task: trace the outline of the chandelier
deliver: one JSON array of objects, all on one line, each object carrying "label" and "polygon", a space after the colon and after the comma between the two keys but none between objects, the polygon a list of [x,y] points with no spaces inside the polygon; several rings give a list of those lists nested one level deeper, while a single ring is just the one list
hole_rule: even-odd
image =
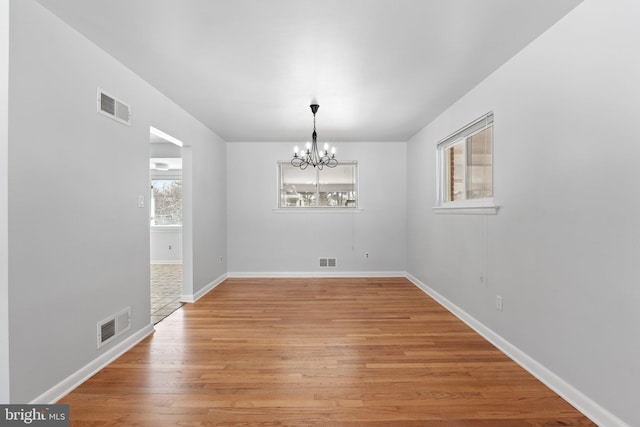
[{"label": "chandelier", "polygon": [[291,163],[294,167],[298,167],[303,170],[307,168],[310,165],[321,170],[324,166],[331,168],[337,166],[338,162],[335,158],[335,147],[331,147],[331,154],[329,154],[329,148],[328,144],[325,144],[323,150],[318,151],[317,142],[317,136],[315,124],[315,119],[316,113],[319,108],[319,104],[311,104],[310,107],[313,114],[313,126],[312,141],[311,143],[307,142],[305,149],[299,151],[298,146],[294,147],[294,154]]}]

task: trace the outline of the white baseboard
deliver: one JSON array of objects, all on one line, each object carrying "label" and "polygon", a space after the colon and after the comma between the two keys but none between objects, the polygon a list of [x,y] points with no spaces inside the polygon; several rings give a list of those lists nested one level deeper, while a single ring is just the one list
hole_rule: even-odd
[{"label": "white baseboard", "polygon": [[348,272],[317,271],[313,272],[230,272],[226,274],[230,278],[355,278],[378,277],[406,277],[406,272],[402,271],[377,271],[355,272]]},{"label": "white baseboard", "polygon": [[204,296],[206,294],[223,282],[228,276],[227,274],[224,274],[208,284],[203,288],[194,294],[183,294],[180,299],[181,302],[190,303],[194,303]]},{"label": "white baseboard", "polygon": [[181,264],[184,262],[181,260],[153,260],[150,262],[152,265],[161,264],[169,264],[176,265]]},{"label": "white baseboard", "polygon": [[77,371],[59,383],[31,401],[30,404],[54,404],[77,387],[136,345],[155,331],[153,324],[149,324],[123,341],[117,344]]},{"label": "white baseboard", "polygon": [[457,306],[440,294],[410,274],[406,273],[406,278],[483,337],[492,344],[560,396],[590,419],[600,427],[630,427],[626,423],[588,397],[547,368],[538,362]]}]

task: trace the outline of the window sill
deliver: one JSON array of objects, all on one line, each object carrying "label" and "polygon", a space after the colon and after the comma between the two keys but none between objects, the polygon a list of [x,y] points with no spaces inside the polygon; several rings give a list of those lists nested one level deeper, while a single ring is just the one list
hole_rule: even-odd
[{"label": "window sill", "polygon": [[495,205],[474,206],[470,206],[449,206],[433,207],[432,210],[437,214],[459,214],[482,215],[496,215],[500,207]]},{"label": "window sill", "polygon": [[182,229],[182,225],[151,225],[150,228],[152,232],[168,232],[181,231]]},{"label": "window sill", "polygon": [[274,213],[283,214],[294,214],[299,213],[305,214],[318,213],[326,214],[333,213],[343,214],[350,213],[363,213],[363,208],[339,207],[291,207],[289,208],[274,208],[273,211]]}]

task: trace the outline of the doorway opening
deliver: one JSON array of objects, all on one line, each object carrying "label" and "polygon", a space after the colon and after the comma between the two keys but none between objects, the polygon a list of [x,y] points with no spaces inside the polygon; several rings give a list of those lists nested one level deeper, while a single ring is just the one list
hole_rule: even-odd
[{"label": "doorway opening", "polygon": [[150,224],[151,320],[154,325],[184,305],[180,300],[183,293],[183,263],[182,238],[183,234],[182,149],[182,143],[157,129],[150,127],[150,180]]}]

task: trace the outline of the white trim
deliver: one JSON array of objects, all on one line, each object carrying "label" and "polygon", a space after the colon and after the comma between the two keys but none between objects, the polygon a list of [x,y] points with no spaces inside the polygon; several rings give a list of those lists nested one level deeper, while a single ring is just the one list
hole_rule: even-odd
[{"label": "white trim", "polygon": [[151,225],[149,230],[153,233],[157,233],[176,232],[182,232],[182,225]]},{"label": "white trim", "polygon": [[155,265],[158,264],[171,264],[176,265],[184,263],[181,261],[183,260],[153,260],[152,259],[151,264]]},{"label": "white trim", "polygon": [[493,205],[491,206],[457,206],[437,207],[433,207],[432,210],[437,214],[465,214],[488,215],[496,215],[501,207]]},{"label": "white trim", "polygon": [[212,290],[224,281],[228,276],[228,274],[224,274],[219,277],[213,281],[208,284],[196,293],[192,295],[183,294],[180,299],[181,302],[190,303],[195,303],[206,294]]},{"label": "white trim", "polygon": [[290,207],[286,208],[273,208],[273,212],[279,214],[283,213],[288,214],[308,214],[319,213],[324,214],[337,213],[341,214],[356,213],[362,213],[364,209],[362,208],[340,207]]},{"label": "white trim", "polygon": [[[480,117],[437,142],[436,145],[439,148],[447,148],[453,145],[462,139],[474,135],[487,128],[489,125],[494,123],[494,111],[489,111]],[[468,130],[473,128],[476,127],[476,128],[468,132]]]},{"label": "white trim", "polygon": [[147,337],[156,331],[151,323],[127,338],[102,354],[80,369],[62,381],[31,401],[30,404],[54,404],[98,372],[107,366]]},{"label": "white trim", "polygon": [[183,147],[184,145],[182,141],[156,128],[152,126],[149,126],[150,134],[161,138],[179,147]]},{"label": "white trim", "polygon": [[407,272],[406,278],[466,324],[518,364],[598,425],[602,427],[608,426],[615,427],[630,427],[626,423],[588,397],[547,368],[470,315],[443,296]]},{"label": "white trim", "polygon": [[[179,170],[171,169],[167,171],[163,171],[154,169],[150,169],[150,180],[182,180],[182,169]],[[160,158],[151,158],[154,159],[162,159]],[[165,158],[167,159],[171,160],[171,158]],[[178,158],[181,160],[183,158]]]},{"label": "white trim", "polygon": [[227,275],[230,278],[355,278],[378,277],[406,277],[406,272],[402,271],[373,271],[351,272],[334,272],[319,271],[315,272],[228,272]]}]

